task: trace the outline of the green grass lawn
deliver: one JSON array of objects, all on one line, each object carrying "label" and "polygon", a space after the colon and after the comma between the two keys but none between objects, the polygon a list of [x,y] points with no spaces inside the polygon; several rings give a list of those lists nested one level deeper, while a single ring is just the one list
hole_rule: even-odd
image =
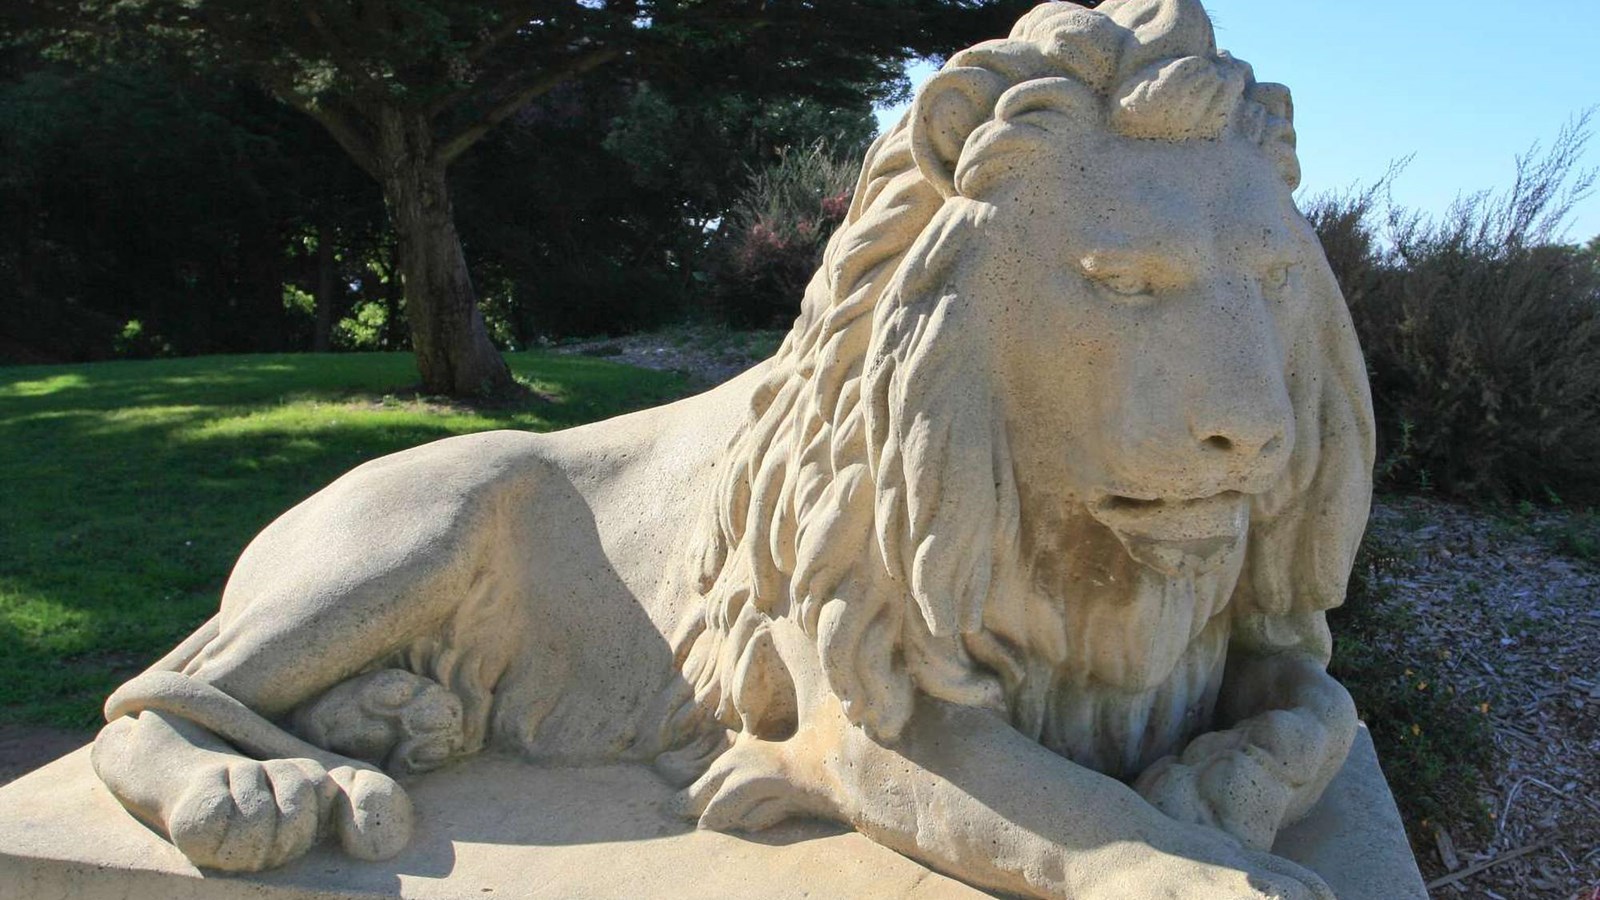
[{"label": "green grass lawn", "polygon": [[395,391],[417,379],[410,354],[262,355],[0,368],[0,722],[95,726],[101,701],[114,686],[161,654],[214,612],[227,571],[246,542],[275,516],[364,460],[447,436],[496,428],[544,431],[580,424],[676,398],[686,391],[683,378],[583,357],[508,353],[511,368],[543,397],[514,407],[477,410],[424,403]]}]

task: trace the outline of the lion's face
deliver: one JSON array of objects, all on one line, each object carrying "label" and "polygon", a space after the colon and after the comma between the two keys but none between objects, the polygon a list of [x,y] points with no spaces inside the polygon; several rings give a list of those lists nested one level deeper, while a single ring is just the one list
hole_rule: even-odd
[{"label": "lion's face", "polygon": [[1251,497],[1278,481],[1293,450],[1295,428],[1283,348],[1301,323],[1306,271],[1322,265],[1313,238],[1276,170],[1253,142],[1241,139],[1177,142],[1134,139],[1065,123],[1029,152],[1009,155],[1012,172],[977,199],[976,227],[982,234],[950,287],[965,299],[971,327],[992,331],[993,370],[1022,496],[1024,522],[1068,519],[1085,512],[1114,533],[1136,560],[1170,575],[1212,569],[1243,545]]}]

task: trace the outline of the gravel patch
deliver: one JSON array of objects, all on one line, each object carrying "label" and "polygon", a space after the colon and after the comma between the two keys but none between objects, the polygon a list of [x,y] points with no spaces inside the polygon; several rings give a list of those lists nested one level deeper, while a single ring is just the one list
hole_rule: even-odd
[{"label": "gravel patch", "polygon": [[591,339],[551,346],[552,352],[589,356],[643,368],[684,373],[696,389],[703,390],[730,380],[772,355],[782,337],[781,332],[731,332],[719,329],[692,327],[628,335],[620,337]]}]

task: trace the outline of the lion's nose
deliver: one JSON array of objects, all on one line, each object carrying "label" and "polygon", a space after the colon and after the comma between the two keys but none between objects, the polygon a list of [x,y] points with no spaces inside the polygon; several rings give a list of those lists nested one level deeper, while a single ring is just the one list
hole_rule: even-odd
[{"label": "lion's nose", "polygon": [[1287,454],[1289,437],[1289,424],[1278,413],[1275,403],[1265,402],[1248,414],[1231,416],[1222,421],[1194,420],[1191,425],[1191,432],[1198,441],[1201,455],[1206,459],[1224,464],[1235,477],[1248,480],[1275,475],[1282,465]]},{"label": "lion's nose", "polygon": [[1251,458],[1272,455],[1283,441],[1284,433],[1282,427],[1253,430],[1239,429],[1209,434],[1200,440],[1203,450],[1213,454],[1224,454]]}]

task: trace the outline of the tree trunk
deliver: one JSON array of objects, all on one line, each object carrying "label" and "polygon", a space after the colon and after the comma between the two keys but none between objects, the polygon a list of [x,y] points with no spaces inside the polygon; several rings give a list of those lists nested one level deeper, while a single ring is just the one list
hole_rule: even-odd
[{"label": "tree trunk", "polygon": [[383,299],[385,314],[380,336],[380,346],[385,349],[391,349],[399,346],[400,325],[403,315],[402,308],[401,281],[398,254],[398,247],[392,244],[387,244],[384,251],[386,272]]},{"label": "tree trunk", "polygon": [[475,295],[453,217],[445,170],[433,144],[431,124],[425,117],[385,110],[379,133],[378,154],[385,199],[398,237],[406,311],[424,391],[455,396],[481,396],[505,392],[514,384],[508,367],[490,340]]},{"label": "tree trunk", "polygon": [[323,353],[330,351],[334,312],[333,308],[335,293],[335,272],[332,242],[332,229],[324,225],[317,228],[317,274],[315,298],[315,320],[312,352]]}]

